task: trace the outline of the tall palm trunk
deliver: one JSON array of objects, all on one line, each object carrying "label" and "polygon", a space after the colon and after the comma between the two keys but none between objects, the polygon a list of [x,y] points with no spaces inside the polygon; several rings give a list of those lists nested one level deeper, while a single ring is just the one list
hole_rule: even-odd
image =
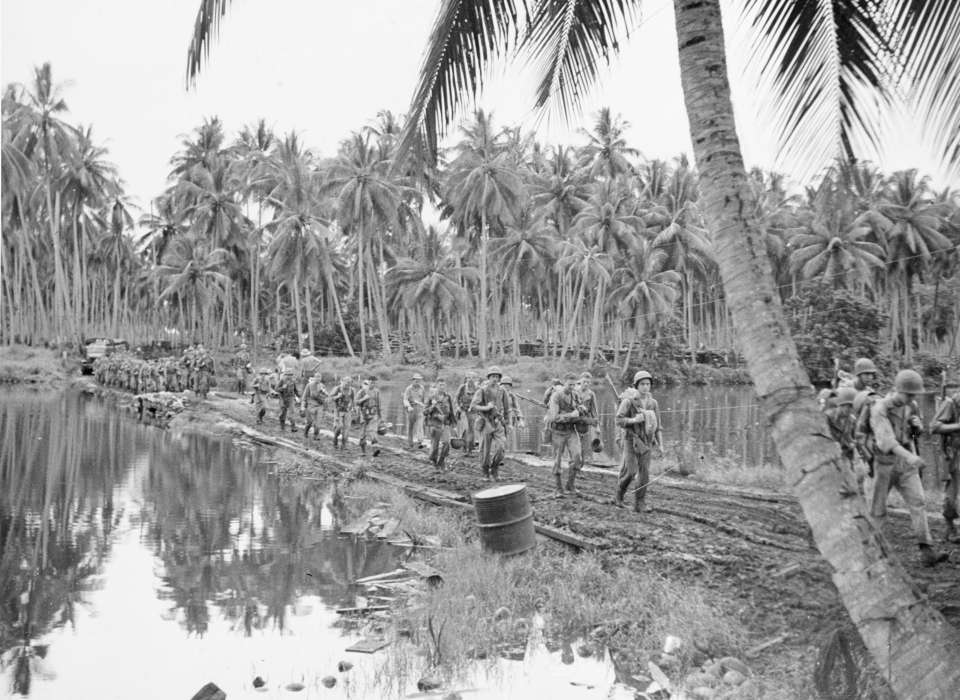
[{"label": "tall palm trunk", "polygon": [[604,291],[605,283],[601,278],[599,287],[596,291],[594,303],[594,308],[591,335],[591,341],[588,364],[592,365],[596,357],[600,339],[602,307],[604,296]]},{"label": "tall palm trunk", "polygon": [[342,315],[339,299],[333,280],[332,269],[328,269],[325,276],[327,280],[329,292],[335,312],[338,323],[348,351],[351,357],[355,356],[349,336]]},{"label": "tall palm trunk", "polygon": [[572,305],[572,311],[569,312],[568,327],[564,337],[561,351],[559,356],[562,358],[566,357],[567,351],[572,341],[576,322],[585,297],[586,279],[585,275],[580,281],[576,302]]},{"label": "tall palm trunk", "polygon": [[488,239],[486,215],[485,210],[481,210],[480,253],[480,297],[478,307],[478,334],[479,356],[481,361],[485,362],[487,358],[487,305],[488,301],[487,256],[487,243]]},{"label": "tall palm trunk", "polygon": [[520,338],[521,326],[520,322],[521,308],[521,290],[519,274],[519,264],[514,266],[513,277],[513,330],[513,345],[515,357],[520,358]]},{"label": "tall palm trunk", "polygon": [[45,195],[49,220],[48,221],[54,256],[54,326],[58,342],[62,341],[63,333],[69,331],[64,324],[69,315],[69,301],[67,297],[66,283],[61,252],[59,227],[60,221],[60,192],[53,196],[51,180],[52,174],[48,173],[45,185]]},{"label": "tall palm trunk", "polygon": [[314,327],[312,309],[312,296],[309,281],[305,281],[304,286],[304,302],[306,310],[307,329],[308,329],[309,338],[308,342],[311,352],[315,352],[314,341]]},{"label": "tall palm trunk", "polygon": [[821,552],[833,569],[833,580],[868,649],[898,697],[935,698],[960,698],[960,632],[924,600],[899,563],[892,559],[881,534],[869,520],[863,498],[846,496],[839,447],[832,441],[786,323],[759,227],[751,226],[744,212],[756,211],[736,132],[725,59],[720,0],[674,0],[683,91],[707,218],[712,230],[718,264],[739,344],[769,422],[773,439]]},{"label": "tall palm trunk", "polygon": [[361,348],[361,359],[364,363],[367,358],[366,329],[364,302],[364,277],[365,255],[364,256],[365,225],[361,222],[358,232],[357,271],[358,318]]},{"label": "tall palm trunk", "polygon": [[[296,326],[296,346],[293,351],[299,351],[302,337],[302,314],[300,302],[299,285],[299,271],[295,272],[292,285],[288,286],[288,291],[291,293],[293,305],[295,310]],[[297,264],[299,265],[299,260]]]}]

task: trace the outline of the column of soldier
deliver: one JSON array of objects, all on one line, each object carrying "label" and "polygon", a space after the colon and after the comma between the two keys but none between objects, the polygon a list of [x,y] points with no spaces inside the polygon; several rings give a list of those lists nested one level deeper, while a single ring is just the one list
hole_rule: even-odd
[{"label": "column of soldier", "polygon": [[[850,492],[864,495],[864,482],[867,475],[874,480],[870,503],[870,516],[881,525],[886,515],[888,493],[894,489],[900,494],[910,514],[912,527],[919,548],[921,563],[929,568],[947,560],[949,555],[935,550],[925,507],[925,495],[921,475],[926,465],[919,452],[919,437],[925,432],[923,416],[917,398],[925,390],[921,376],[913,370],[900,370],[894,380],[892,390],[884,395],[879,392],[877,367],[869,358],[861,358],[855,361],[852,376],[840,371],[841,379],[837,388],[822,390],[819,399],[833,438],[840,445]],[[958,482],[960,473],[960,392],[942,400],[927,430],[941,439],[934,448],[942,451],[945,461],[943,514],[946,526],[944,541],[952,543],[960,542],[955,522],[958,515]]]},{"label": "column of soldier", "polygon": [[201,343],[194,343],[183,351],[179,359],[172,357],[153,359],[138,358],[139,351],[118,353],[98,358],[92,363],[95,380],[106,386],[130,391],[140,394],[166,391],[179,392],[189,389],[205,399],[215,381],[214,360]]}]

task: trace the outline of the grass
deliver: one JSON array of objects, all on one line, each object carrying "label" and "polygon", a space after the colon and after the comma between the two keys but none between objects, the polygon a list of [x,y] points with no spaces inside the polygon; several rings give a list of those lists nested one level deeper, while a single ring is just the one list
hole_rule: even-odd
[{"label": "grass", "polygon": [[40,347],[31,347],[20,345],[0,346],[0,383],[40,383],[52,381],[64,378],[65,374],[63,363],[54,350]]},{"label": "grass", "polygon": [[663,460],[653,462],[675,471],[678,476],[685,476],[697,481],[743,487],[750,487],[785,492],[789,490],[786,471],[783,467],[767,462],[754,466],[746,466],[738,459],[720,454],[710,447],[696,444],[691,441],[677,442],[667,443]]},{"label": "grass", "polygon": [[[443,585],[415,593],[394,607],[394,640],[377,680],[380,686],[402,692],[409,681],[427,673],[455,683],[479,663],[494,673],[496,659],[506,649],[524,649],[531,630],[541,621],[548,649],[576,643],[579,655],[602,655],[604,647],[609,648],[618,668],[628,676],[646,671],[648,661],[657,659],[667,634],[687,641],[669,675],[678,680],[703,660],[704,650],[711,656],[739,655],[747,645],[745,630],[721,599],[695,581],[666,577],[652,571],[626,566],[620,557],[601,554],[574,554],[557,543],[539,543],[535,551],[515,557],[501,557],[480,552],[469,517],[416,503],[404,494],[383,485],[357,480],[340,491],[349,518],[377,505],[386,505],[390,514],[401,519],[403,528],[439,537],[443,548],[426,551],[428,560],[445,575]],[[770,676],[770,669],[757,669],[758,697],[794,697],[794,692],[784,690],[785,675]]]}]

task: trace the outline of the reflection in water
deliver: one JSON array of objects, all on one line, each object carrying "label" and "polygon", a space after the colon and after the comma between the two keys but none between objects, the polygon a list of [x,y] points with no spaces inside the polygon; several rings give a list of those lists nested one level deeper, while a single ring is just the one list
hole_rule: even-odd
[{"label": "reflection in water", "polygon": [[[291,618],[354,603],[351,581],[393,567],[395,554],[388,546],[338,539],[331,531],[336,496],[324,483],[301,480],[288,483],[266,477],[257,452],[234,448],[229,441],[175,435],[138,425],[126,417],[80,397],[21,394],[0,398],[0,649],[7,692],[34,697],[80,697],[74,684],[101,674],[100,684],[110,685],[111,674],[83,668],[77,653],[64,651],[81,641],[84,652],[102,660],[89,648],[105,641],[94,637],[98,617],[111,618],[113,608],[159,612],[143,615],[134,637],[148,639],[169,636],[171,624],[180,627],[179,639],[202,639],[216,628],[219,635],[282,637],[290,633]],[[133,639],[111,638],[99,652],[135,669],[154,661],[122,648]],[[154,686],[152,698],[174,696]],[[100,686],[95,687],[99,697],[115,697]],[[120,624],[130,624],[130,612],[118,617]]]}]

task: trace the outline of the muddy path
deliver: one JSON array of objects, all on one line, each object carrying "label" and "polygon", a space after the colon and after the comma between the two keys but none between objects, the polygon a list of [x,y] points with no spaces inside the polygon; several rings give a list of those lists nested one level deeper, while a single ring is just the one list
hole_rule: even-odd
[{"label": "muddy path", "polygon": [[[526,483],[537,521],[595,540],[607,566],[658,572],[680,581],[688,580],[715,592],[726,608],[742,622],[750,644],[765,647],[747,655],[757,664],[771,664],[808,679],[824,637],[838,627],[853,628],[832,582],[830,567],[819,555],[798,504],[790,495],[665,477],[651,484],[647,495],[648,512],[640,514],[613,506],[617,470],[587,467],[577,481],[581,497],[555,498],[551,468],[546,460],[526,455],[509,455],[500,476],[509,482]],[[483,481],[476,457],[467,457],[453,450],[446,472],[438,473],[429,462],[426,449],[407,450],[404,440],[393,434],[381,439],[382,453],[376,458],[361,455],[354,435],[347,450],[334,450],[329,431],[323,431],[320,440],[305,440],[302,433],[280,432],[273,409],[264,424],[257,426],[250,400],[218,392],[181,416],[183,425],[241,424],[308,449],[310,458],[335,470],[362,469],[455,494],[462,500],[490,485]],[[906,513],[893,514],[885,528],[892,548],[921,590],[955,624],[960,625],[960,546],[948,545],[952,560],[934,569],[921,568]],[[931,518],[931,527],[938,540],[944,528],[941,518]]]}]

